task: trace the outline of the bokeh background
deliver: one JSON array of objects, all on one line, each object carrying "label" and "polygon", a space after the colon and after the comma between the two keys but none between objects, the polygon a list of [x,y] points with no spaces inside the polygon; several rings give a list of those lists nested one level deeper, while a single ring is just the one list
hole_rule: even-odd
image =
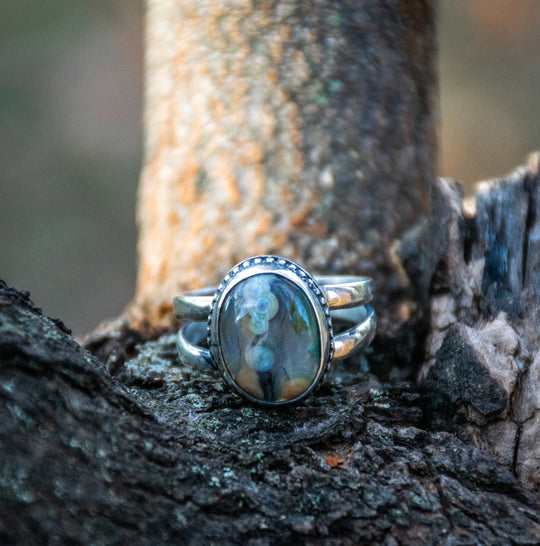
[{"label": "bokeh background", "polygon": [[[143,1],[135,0],[0,0],[0,277],[19,289],[27,289],[47,314],[61,318],[78,334],[88,332],[104,319],[117,316],[133,296],[136,268],[135,198],[142,155]],[[439,18],[440,65],[440,175],[457,177],[471,193],[473,182],[504,174],[523,161],[529,152],[540,148],[540,6],[539,0],[441,0]]]}]

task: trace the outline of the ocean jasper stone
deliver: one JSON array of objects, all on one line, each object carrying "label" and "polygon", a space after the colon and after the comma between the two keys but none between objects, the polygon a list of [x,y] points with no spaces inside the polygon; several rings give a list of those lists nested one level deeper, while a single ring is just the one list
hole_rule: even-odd
[{"label": "ocean jasper stone", "polygon": [[269,403],[284,402],[298,398],[309,389],[317,377],[321,366],[321,357],[323,352],[321,332],[314,307],[304,290],[282,275],[271,273],[260,273],[239,282],[227,293],[221,306],[218,328],[222,359],[232,380],[241,391],[256,399]]}]

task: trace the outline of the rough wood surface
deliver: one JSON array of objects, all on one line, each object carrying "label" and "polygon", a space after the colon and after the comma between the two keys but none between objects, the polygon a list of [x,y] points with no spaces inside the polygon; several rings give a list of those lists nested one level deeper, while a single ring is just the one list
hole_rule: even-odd
[{"label": "rough wood surface", "polygon": [[275,411],[250,406],[224,389],[221,382],[177,365],[171,334],[136,347],[126,330],[123,343],[133,354],[125,362],[112,352],[106,366],[76,344],[61,323],[45,318],[23,294],[0,284],[0,509],[0,541],[5,544],[81,543],[86,544],[327,544],[538,544],[540,531],[537,499],[520,487],[512,472],[451,434],[426,429],[422,398],[410,383],[388,388],[369,378],[343,373],[297,408]]},{"label": "rough wood surface", "polygon": [[[155,325],[169,320],[172,297],[179,290],[217,283],[233,264],[247,257],[268,252],[283,255],[318,273],[358,273],[375,276],[378,291],[377,306],[387,347],[400,337],[400,324],[412,315],[416,305],[406,278],[398,273],[389,251],[392,242],[427,215],[429,185],[434,176],[436,106],[434,3],[428,0],[314,2],[234,0],[230,2],[187,0],[148,0],[146,49],[145,159],[139,197],[139,273],[135,303],[131,310],[131,320]],[[404,359],[413,353],[409,346],[400,353]]]},{"label": "rough wood surface", "polygon": [[404,260],[415,270],[423,269],[425,278],[430,278],[431,323],[426,348],[426,362],[419,375],[431,393],[432,417],[438,425],[456,431],[466,440],[472,442],[507,466],[525,483],[540,485],[540,196],[539,153],[530,157],[528,166],[519,168],[509,176],[479,185],[475,198],[464,203],[460,186],[452,180],[440,180],[435,191],[431,224],[440,226],[428,231],[439,240],[431,242],[431,256],[422,245],[419,256],[413,254]]}]

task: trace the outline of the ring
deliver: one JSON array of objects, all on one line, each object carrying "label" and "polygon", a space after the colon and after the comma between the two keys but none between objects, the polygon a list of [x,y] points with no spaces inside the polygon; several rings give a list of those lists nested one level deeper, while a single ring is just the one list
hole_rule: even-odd
[{"label": "ring", "polygon": [[[217,371],[237,393],[256,403],[274,406],[298,402],[315,389],[333,362],[350,356],[368,346],[375,334],[376,320],[373,308],[367,304],[374,298],[371,278],[355,276],[328,276],[314,277],[293,261],[275,256],[258,256],[246,260],[235,266],[224,278],[218,287],[186,292],[175,298],[173,307],[176,317],[188,322],[180,328],[177,338],[177,347],[181,362],[206,371]],[[334,333],[333,319],[356,323],[352,327],[340,333]]]}]

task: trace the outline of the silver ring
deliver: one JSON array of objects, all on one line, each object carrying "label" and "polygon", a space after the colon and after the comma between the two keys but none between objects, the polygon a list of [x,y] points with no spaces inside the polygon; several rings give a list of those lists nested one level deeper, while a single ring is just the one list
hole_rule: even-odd
[{"label": "silver ring", "polygon": [[[186,292],[175,298],[173,306],[176,317],[188,322],[180,328],[177,339],[179,357],[183,363],[207,371],[217,371],[237,393],[256,403],[273,406],[294,403],[302,399],[315,389],[333,362],[351,356],[369,345],[375,335],[376,319],[372,306],[366,305],[374,298],[371,278],[355,276],[328,276],[314,277],[299,265],[287,259],[275,256],[258,256],[241,262],[228,273],[218,287]],[[352,328],[338,334],[334,334],[333,319],[356,323]],[[200,345],[206,341],[207,348]]]}]

